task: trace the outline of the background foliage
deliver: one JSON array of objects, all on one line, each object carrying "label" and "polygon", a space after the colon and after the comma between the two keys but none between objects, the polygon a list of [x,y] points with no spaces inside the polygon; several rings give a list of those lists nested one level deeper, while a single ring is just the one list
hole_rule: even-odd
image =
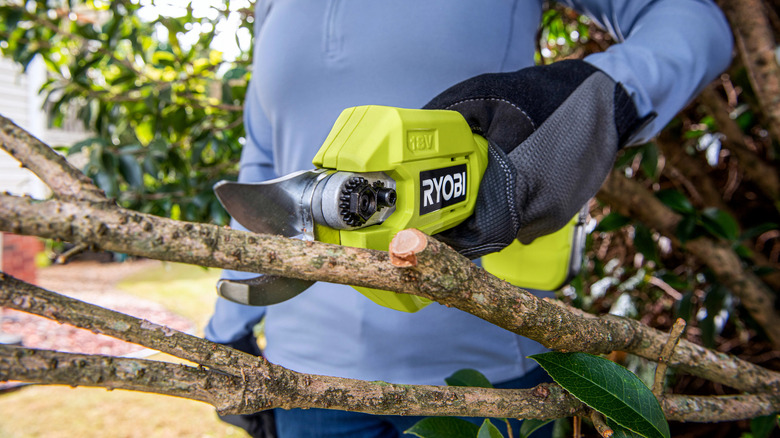
[{"label": "background foliage", "polygon": [[[54,127],[76,116],[93,135],[67,149],[68,154],[84,154],[87,159],[85,170],[110,197],[116,197],[121,205],[145,212],[187,220],[226,223],[226,215],[213,195],[211,187],[217,180],[235,175],[243,136],[242,105],[249,76],[251,29],[251,9],[232,6],[229,0],[196,5],[181,2],[181,8],[162,2],[125,0],[113,1],[38,1],[3,3],[0,7],[0,37],[2,52],[26,67],[36,55],[44,59],[49,71],[49,79],[42,88]],[[225,60],[224,49],[213,44],[226,39],[217,38],[229,20],[240,27],[228,29],[236,40],[244,36],[234,60]]]},{"label": "background foliage", "polygon": [[[241,110],[251,66],[251,4],[233,5],[228,0],[166,8],[163,1],[116,1],[14,0],[0,4],[0,50],[25,66],[38,54],[48,64],[50,80],[43,87],[53,126],[76,116],[93,135],[89,139],[71,146],[66,153],[86,156],[86,173],[123,206],[178,219],[226,223],[226,216],[210,190],[216,180],[234,177],[244,133]],[[780,287],[780,189],[777,185],[779,145],[746,65],[737,57],[729,70],[673,120],[654,142],[622,151],[614,168],[646,189],[682,218],[674,233],[663,234],[637,218],[618,214],[616,206],[593,200],[591,207],[592,221],[583,273],[561,292],[561,298],[592,313],[610,312],[638,319],[654,327],[667,330],[677,316],[688,321],[687,338],[777,371],[780,367],[780,354],[742,303],[703,260],[686,249],[686,243],[703,235],[725,244],[739,256],[740,269],[755,273],[775,297]],[[544,13],[536,62],[545,63],[604,50],[612,43],[610,36],[574,12],[554,5]],[[670,379],[672,392],[720,394],[734,391],[680,374]],[[230,19],[238,25],[228,31],[244,37],[228,60],[221,30]],[[775,0],[762,3],[775,41],[780,41],[780,21]],[[645,378],[651,369],[639,359],[615,353],[612,358]],[[708,426],[696,425],[696,433],[709,434]],[[736,429],[750,430],[750,424],[731,425]]]}]

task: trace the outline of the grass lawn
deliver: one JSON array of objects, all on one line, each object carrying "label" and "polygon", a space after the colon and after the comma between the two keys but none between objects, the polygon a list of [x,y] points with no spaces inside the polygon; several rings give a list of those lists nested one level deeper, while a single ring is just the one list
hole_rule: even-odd
[{"label": "grass lawn", "polygon": [[[247,436],[242,430],[220,422],[211,406],[204,403],[171,397],[120,390],[108,391],[101,388],[50,386],[29,386],[16,391],[0,395],[0,438],[55,437],[233,437],[242,438]],[[160,263],[122,280],[117,286],[123,292],[160,303],[168,309],[192,321],[196,325],[197,335],[202,335],[204,325],[212,311],[216,296],[214,286],[220,271],[179,264]],[[173,360],[168,356],[158,354],[148,358],[155,360]]]}]

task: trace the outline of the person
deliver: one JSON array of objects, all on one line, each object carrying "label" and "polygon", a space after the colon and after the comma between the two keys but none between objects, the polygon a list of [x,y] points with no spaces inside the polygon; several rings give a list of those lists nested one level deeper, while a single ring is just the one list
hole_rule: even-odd
[{"label": "person", "polygon": [[[569,0],[560,2],[582,13],[609,31],[618,43],[583,60],[557,62],[547,66],[534,66],[535,38],[542,14],[543,0],[487,0],[454,2],[450,0],[257,0],[255,18],[254,69],[245,104],[246,143],[241,157],[239,181],[258,182],[312,167],[311,161],[340,112],[347,107],[370,104],[412,108],[445,108],[461,112],[475,131],[484,134],[490,142],[489,162],[472,218],[438,237],[472,258],[500,249],[516,237],[526,243],[563,225],[600,188],[620,147],[647,141],[730,63],[732,40],[728,24],[712,0]],[[252,326],[265,317],[266,359],[299,372],[405,384],[444,384],[444,379],[459,369],[477,369],[500,387],[532,387],[547,377],[528,356],[545,351],[542,345],[492,325],[472,315],[434,303],[414,314],[382,308],[348,286],[319,283],[290,300],[267,308],[243,306],[219,298],[205,334],[212,341],[241,347],[252,344]],[[417,419],[314,409],[275,410],[277,432],[279,437],[396,437]],[[257,274],[226,271],[225,278],[249,278]]]}]

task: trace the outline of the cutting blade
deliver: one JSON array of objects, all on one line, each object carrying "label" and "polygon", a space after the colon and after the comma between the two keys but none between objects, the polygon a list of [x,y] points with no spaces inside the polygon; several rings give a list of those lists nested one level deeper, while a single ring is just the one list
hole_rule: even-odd
[{"label": "cutting blade", "polygon": [[213,186],[218,199],[230,215],[241,225],[254,232],[279,235],[287,237],[302,237],[307,240],[313,240],[314,221],[312,214],[312,194],[317,183],[328,175],[322,169],[296,172],[273,180],[260,183],[245,183],[222,181]]},{"label": "cutting blade", "polygon": [[218,294],[224,298],[242,304],[256,306],[266,306],[281,303],[298,295],[313,285],[314,281],[303,280],[272,275],[266,275],[246,280],[231,280],[223,279],[218,282],[217,287]]}]

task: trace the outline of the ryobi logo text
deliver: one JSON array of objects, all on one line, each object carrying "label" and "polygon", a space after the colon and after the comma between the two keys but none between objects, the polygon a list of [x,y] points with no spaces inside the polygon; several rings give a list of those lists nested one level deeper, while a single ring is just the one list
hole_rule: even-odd
[{"label": "ryobi logo text", "polygon": [[467,166],[463,164],[461,165],[428,171],[424,171],[420,173],[420,185],[421,189],[420,198],[420,216],[466,200],[467,176]]}]

